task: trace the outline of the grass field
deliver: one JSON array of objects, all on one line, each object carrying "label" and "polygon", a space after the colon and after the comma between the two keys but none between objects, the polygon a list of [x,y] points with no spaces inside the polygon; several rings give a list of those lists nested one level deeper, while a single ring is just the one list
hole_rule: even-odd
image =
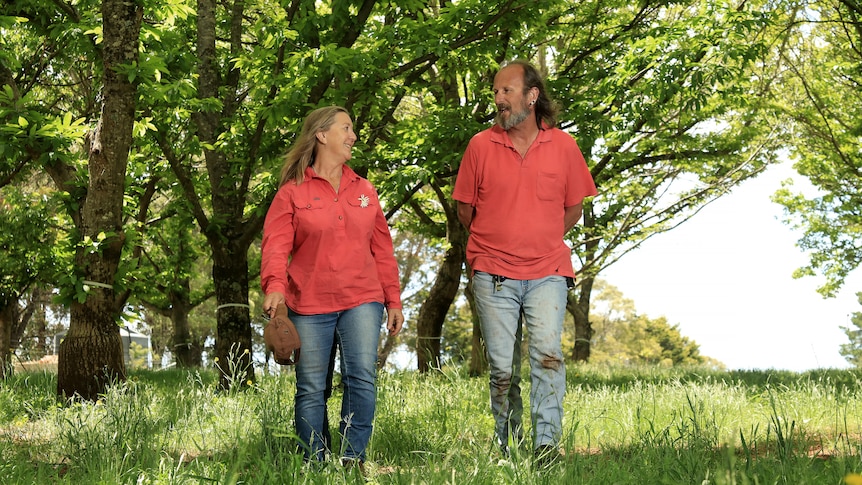
[{"label": "grass field", "polygon": [[[494,447],[486,377],[470,378],[459,368],[426,375],[409,372],[381,374],[378,383],[378,409],[365,477],[343,469],[336,460],[313,467],[303,463],[293,438],[293,375],[289,371],[276,375],[261,375],[252,390],[234,393],[218,393],[215,371],[134,371],[125,385],[115,386],[97,403],[58,403],[55,396],[56,376],[47,372],[19,373],[0,383],[0,483],[149,484],[291,484],[295,483],[464,484],[834,484],[860,484],[862,432],[861,371],[830,370],[795,373],[780,371],[723,372],[705,369],[613,368],[569,365],[563,443],[564,458],[549,467],[538,467],[529,451],[514,450],[508,460]],[[334,429],[341,396],[337,391],[329,405]]]}]

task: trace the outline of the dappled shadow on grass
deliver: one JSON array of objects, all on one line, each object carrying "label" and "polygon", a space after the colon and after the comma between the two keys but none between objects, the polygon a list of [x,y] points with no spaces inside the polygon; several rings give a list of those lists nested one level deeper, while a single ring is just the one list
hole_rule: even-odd
[{"label": "dappled shadow on grass", "polygon": [[799,442],[789,454],[782,451],[776,442],[742,448],[725,445],[718,447],[655,445],[638,444],[622,447],[610,447],[600,452],[576,453],[576,458],[570,456],[568,460],[583,460],[588,463],[585,467],[603,471],[616,470],[616,473],[638,477],[637,483],[673,484],[686,483],[732,484],[739,483],[789,483],[800,484],[843,483],[842,478],[847,474],[859,468],[858,456],[832,448],[828,453],[813,442]]},{"label": "dappled shadow on grass", "polygon": [[810,456],[806,443],[788,455],[779,453],[775,446],[760,446],[747,450],[723,446],[718,448],[648,443],[614,447],[566,450],[560,458],[548,466],[539,466],[530,453],[520,453],[506,459],[491,450],[451,454],[414,453],[391,464],[370,464],[365,478],[345,470],[334,461],[312,466],[303,464],[301,456],[287,449],[275,450],[257,443],[237,443],[237,450],[176,455],[161,455],[160,463],[136,462],[127,469],[119,469],[106,463],[53,463],[28,460],[25,456],[4,454],[4,459],[29,467],[30,471],[4,472],[5,477],[16,476],[32,478],[34,483],[135,483],[139,476],[147,476],[151,483],[234,483],[257,484],[282,483],[365,483],[369,481],[382,484],[433,483],[486,484],[507,483],[531,484],[552,483],[600,484],[619,483],[678,484],[687,483],[842,483],[841,478],[858,467],[858,457],[849,457],[845,454]]}]

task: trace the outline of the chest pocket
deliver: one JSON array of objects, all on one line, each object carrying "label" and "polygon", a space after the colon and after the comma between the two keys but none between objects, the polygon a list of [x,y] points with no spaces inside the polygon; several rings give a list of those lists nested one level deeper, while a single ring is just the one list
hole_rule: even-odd
[{"label": "chest pocket", "polygon": [[324,208],[324,202],[321,198],[317,197],[307,198],[300,199],[298,198],[294,200],[294,205],[297,212],[298,213],[305,210],[316,210]]},{"label": "chest pocket", "polygon": [[539,172],[536,180],[537,185],[536,187],[537,195],[540,200],[554,202],[558,201],[562,202],[564,200],[565,192],[564,178],[560,175],[548,172]]},{"label": "chest pocket", "polygon": [[318,197],[307,197],[305,198],[298,198],[294,199],[295,214],[293,218],[293,227],[297,234],[306,234],[319,231],[326,227],[325,217],[323,217],[325,205],[324,201]]},{"label": "chest pocket", "polygon": [[375,198],[371,196],[363,194],[358,197],[351,197],[347,199],[347,203],[353,208],[366,209],[372,209],[377,207],[377,202]]},{"label": "chest pocket", "polygon": [[347,204],[347,209],[348,223],[350,230],[357,231],[357,235],[362,234],[364,237],[371,238],[374,228],[376,216],[379,211],[378,202],[373,195],[365,194],[358,196],[351,196],[345,199]]}]

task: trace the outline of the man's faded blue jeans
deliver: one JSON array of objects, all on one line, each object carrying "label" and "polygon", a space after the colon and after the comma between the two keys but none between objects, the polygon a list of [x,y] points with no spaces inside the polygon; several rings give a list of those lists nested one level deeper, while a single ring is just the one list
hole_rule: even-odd
[{"label": "man's faded blue jeans", "polygon": [[510,437],[518,446],[523,438],[522,416],[523,406],[520,390],[521,346],[522,323],[525,327],[528,336],[531,381],[530,402],[533,448],[558,444],[562,433],[562,404],[566,388],[565,367],[561,347],[562,327],[566,309],[567,282],[563,276],[553,276],[532,280],[495,279],[491,274],[477,271],[473,277],[473,288],[476,308],[488,355],[490,367],[490,397],[492,413],[495,420],[495,433],[501,447],[508,451]]},{"label": "man's faded blue jeans", "polygon": [[337,337],[341,350],[341,381],[344,388],[341,410],[340,432],[342,439],[340,454],[341,458],[365,460],[367,446],[371,436],[376,403],[376,392],[377,352],[384,307],[381,303],[367,303],[345,311],[316,315],[300,315],[290,310],[289,317],[297,328],[302,344],[300,357],[296,367],[295,417],[297,433],[304,448],[306,459],[323,460],[326,451],[323,437],[324,415],[326,408],[324,396],[333,344]]}]

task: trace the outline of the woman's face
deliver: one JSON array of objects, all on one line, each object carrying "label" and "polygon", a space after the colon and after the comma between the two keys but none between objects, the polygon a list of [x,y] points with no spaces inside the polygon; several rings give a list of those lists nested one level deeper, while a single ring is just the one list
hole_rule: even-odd
[{"label": "woman's face", "polygon": [[319,134],[318,139],[320,142],[319,149],[320,155],[330,156],[341,161],[346,161],[351,159],[352,155],[352,148],[355,143],[357,138],[353,130],[353,124],[349,115],[343,112],[338,112],[335,116],[333,124],[325,131]]}]

